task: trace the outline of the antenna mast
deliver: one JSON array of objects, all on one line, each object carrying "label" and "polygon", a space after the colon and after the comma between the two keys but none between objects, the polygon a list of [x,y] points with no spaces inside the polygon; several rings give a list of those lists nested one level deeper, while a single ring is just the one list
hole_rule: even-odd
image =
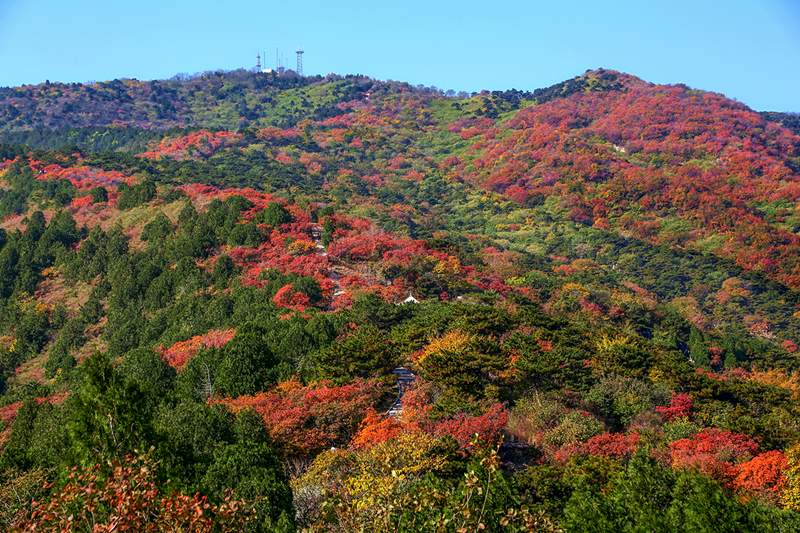
[{"label": "antenna mast", "polygon": [[301,49],[303,48],[299,48],[296,52],[296,71],[298,75],[302,77],[303,75],[303,58],[304,50]]}]

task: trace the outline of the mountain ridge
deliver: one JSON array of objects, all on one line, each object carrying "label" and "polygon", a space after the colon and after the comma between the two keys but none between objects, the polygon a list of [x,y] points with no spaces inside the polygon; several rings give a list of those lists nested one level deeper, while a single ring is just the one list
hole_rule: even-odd
[{"label": "mountain ridge", "polygon": [[[352,89],[363,94],[369,85],[394,86],[398,89],[444,92],[434,89],[397,82],[376,80],[360,75],[298,77],[294,74],[258,73],[240,69],[232,71],[211,71],[190,77],[143,81],[131,77],[102,82],[82,83],[44,83],[0,88],[0,132],[19,131],[41,128],[109,127],[140,126],[158,129],[167,129],[177,127],[222,127],[220,122],[197,120],[188,122],[193,107],[185,101],[188,96],[179,92],[191,93],[196,86],[208,85],[214,98],[241,95],[249,91],[271,92],[342,81]],[[532,90],[479,91],[496,95],[516,93],[518,97],[540,103],[586,90],[591,91],[626,90],[631,87],[656,86],[633,75],[602,68],[597,68],[551,86]],[[114,109],[114,113],[132,116],[112,119],[104,114],[102,107],[115,99],[125,107]],[[248,109],[244,103],[242,116],[262,118],[257,109]],[[38,110],[32,105],[33,100],[41,101],[44,108]],[[229,129],[240,126],[232,121],[223,125]],[[72,124],[65,119],[66,114],[76,115]],[[226,82],[229,93],[219,91]],[[130,108],[133,103],[142,107],[138,111]],[[38,120],[32,117],[37,114],[46,115]],[[678,84],[669,86],[688,87]]]}]

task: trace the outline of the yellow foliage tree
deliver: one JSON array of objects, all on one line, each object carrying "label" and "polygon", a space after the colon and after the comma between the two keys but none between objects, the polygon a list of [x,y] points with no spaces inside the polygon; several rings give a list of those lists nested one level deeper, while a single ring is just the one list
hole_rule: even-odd
[{"label": "yellow foliage tree", "polygon": [[456,257],[450,256],[445,259],[437,261],[437,262],[433,268],[433,273],[444,278],[449,278],[458,275],[461,271],[461,265],[459,259]]},{"label": "yellow foliage tree", "polygon": [[800,400],[800,373],[796,372],[789,374],[779,369],[771,369],[766,371],[753,371],[751,374],[751,379],[756,382],[761,384],[770,385],[784,389],[790,392],[793,400]]},{"label": "yellow foliage tree", "polygon": [[787,467],[785,472],[786,482],[785,489],[782,495],[781,501],[785,507],[791,510],[800,512],[800,444],[797,444],[786,451],[787,463]]},{"label": "yellow foliage tree", "polygon": [[408,482],[430,472],[435,473],[445,467],[446,459],[436,450],[440,442],[430,435],[420,432],[402,434],[396,438],[360,451],[335,449],[320,454],[305,473],[292,483],[299,520],[312,531],[327,531],[326,522],[334,521],[347,531],[387,531],[394,504],[400,497]]},{"label": "yellow foliage tree", "polygon": [[287,251],[292,255],[303,255],[308,253],[315,249],[315,243],[309,240],[298,239],[290,243],[287,247]]},{"label": "yellow foliage tree", "polygon": [[429,343],[420,353],[416,362],[421,365],[430,354],[445,352],[454,353],[459,353],[466,349],[474,339],[474,336],[458,330],[448,332],[443,336],[432,339]]}]

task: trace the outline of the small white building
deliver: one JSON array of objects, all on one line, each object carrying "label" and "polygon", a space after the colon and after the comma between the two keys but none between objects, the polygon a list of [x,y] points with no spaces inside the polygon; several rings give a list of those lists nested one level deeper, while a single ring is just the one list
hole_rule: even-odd
[{"label": "small white building", "polygon": [[409,296],[401,303],[406,304],[417,304],[421,302],[417,299],[411,294],[409,294]]}]

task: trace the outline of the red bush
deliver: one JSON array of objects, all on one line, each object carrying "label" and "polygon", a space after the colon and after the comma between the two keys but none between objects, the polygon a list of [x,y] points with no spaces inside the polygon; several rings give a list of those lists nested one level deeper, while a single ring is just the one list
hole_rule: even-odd
[{"label": "red bush", "polygon": [[235,329],[227,329],[225,330],[212,330],[202,335],[195,336],[187,340],[178,342],[166,349],[162,347],[160,351],[163,359],[174,368],[181,370],[192,357],[201,349],[220,348],[226,345],[232,340],[235,335]]},{"label": "red bush", "polygon": [[262,418],[268,433],[273,441],[290,455],[310,456],[332,446],[339,446],[348,442],[362,420],[381,394],[381,388],[376,382],[359,380],[345,386],[334,386],[326,381],[305,387],[296,381],[285,382],[268,392],[219,401],[235,411],[245,408],[253,408]]},{"label": "red bush", "polygon": [[138,180],[134,177],[128,176],[118,171],[108,171],[87,166],[81,166],[63,167],[57,164],[53,164],[44,167],[36,171],[36,179],[41,181],[56,180],[69,180],[78,190],[88,190],[99,186],[114,189],[121,183],[132,185]]},{"label": "red bush", "polygon": [[496,403],[487,410],[483,415],[473,416],[462,414],[450,419],[434,423],[430,431],[437,436],[450,435],[463,447],[467,447],[477,435],[483,442],[493,445],[499,442],[502,431],[508,420],[508,413],[502,404]]},{"label": "red bush", "polygon": [[[17,401],[0,407],[0,421],[8,428],[15,420],[19,410],[23,405],[23,401]],[[56,405],[60,404],[67,398],[68,393],[64,392],[44,397],[38,397],[34,400],[36,404],[50,403]]]},{"label": "red bush", "polygon": [[781,492],[786,481],[784,474],[787,466],[787,460],[783,452],[775,450],[763,453],[742,464],[738,465],[738,472],[733,482],[736,489],[760,493],[772,493],[773,496]]},{"label": "red bush", "polygon": [[627,435],[619,433],[610,433],[606,432],[592,437],[583,445],[583,452],[589,455],[620,458],[628,456],[634,453],[638,445],[639,437],[639,433],[632,433]]},{"label": "red bush", "polygon": [[730,483],[737,474],[736,464],[749,460],[759,447],[751,438],[745,435],[715,428],[708,428],[699,432],[692,437],[678,440],[670,444],[671,459],[673,466],[695,468],[724,482]]},{"label": "red bush", "polygon": [[693,405],[692,397],[687,393],[673,393],[669,406],[658,406],[655,408],[657,413],[659,413],[665,421],[670,421],[679,418],[686,418],[690,416]]},{"label": "red bush", "polygon": [[138,154],[140,158],[159,159],[166,157],[180,160],[198,156],[209,157],[221,149],[239,142],[242,138],[241,134],[228,131],[211,132],[207,130],[199,130],[183,136],[162,139],[154,149]]},{"label": "red bush", "polygon": [[366,416],[362,422],[358,432],[350,443],[355,448],[366,448],[389,440],[409,429],[395,418],[391,417],[380,416],[375,410],[370,408],[367,412]]},{"label": "red bush", "polygon": [[90,206],[93,202],[92,195],[88,195],[84,196],[74,197],[70,204],[70,207],[77,210]]},{"label": "red bush", "polygon": [[309,297],[303,293],[295,291],[291,283],[281,287],[276,293],[273,298],[273,303],[279,307],[281,307],[301,312],[305,311],[310,303]]}]

